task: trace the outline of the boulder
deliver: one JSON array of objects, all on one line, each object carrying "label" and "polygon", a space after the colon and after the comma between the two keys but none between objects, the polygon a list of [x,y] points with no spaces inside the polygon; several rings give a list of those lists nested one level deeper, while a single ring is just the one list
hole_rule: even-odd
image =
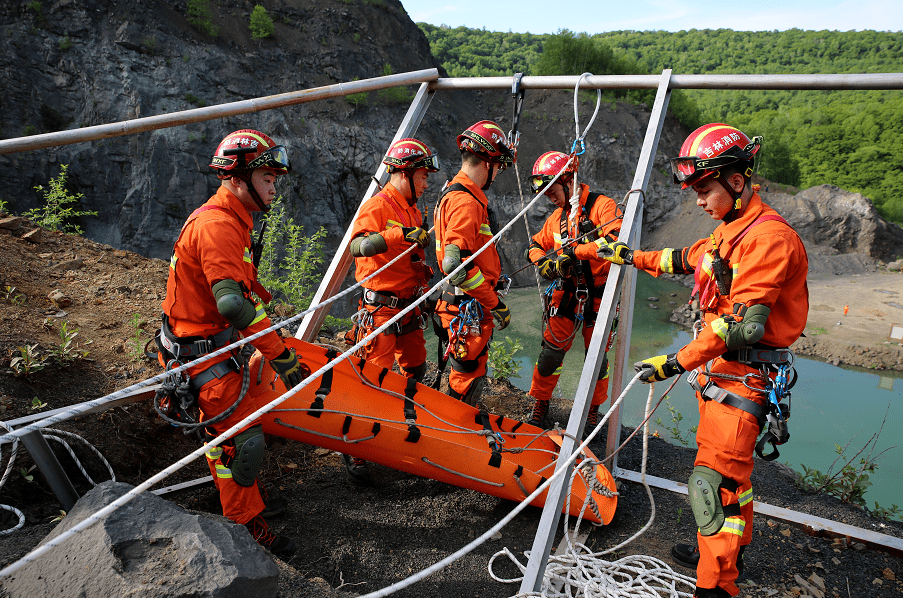
[{"label": "boulder", "polygon": [[[271,557],[256,543],[244,527],[219,516],[188,512],[174,504],[149,493],[143,493],[129,503],[17,571],[4,581],[3,588],[11,596],[75,596],[105,598],[112,596],[128,596],[137,598],[176,597],[276,597],[278,584],[278,569]],[[103,482],[80,499],[58,526],[43,540],[43,544],[58,536],[132,489],[127,483]]]}]

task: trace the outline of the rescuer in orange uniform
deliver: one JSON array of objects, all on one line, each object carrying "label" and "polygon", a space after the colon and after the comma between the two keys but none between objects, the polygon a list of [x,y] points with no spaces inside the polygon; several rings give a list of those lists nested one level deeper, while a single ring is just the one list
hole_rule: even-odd
[{"label": "rescuer in orange uniform", "polygon": [[[252,252],[252,212],[266,211],[275,197],[276,178],[290,171],[286,149],[261,132],[247,129],[233,132],[221,141],[210,164],[222,182],[216,194],[188,217],[175,244],[163,306],[164,318],[159,340],[161,361],[186,363],[230,343],[240,336],[249,336],[272,325],[256,296],[268,302],[271,296],[257,281],[257,269]],[[206,454],[219,493],[224,516],[246,526],[257,541],[278,556],[288,556],[296,550],[290,538],[273,534],[261,514],[266,508],[272,512],[285,506],[265,505],[256,478],[266,449],[261,424],[255,422]],[[236,350],[188,370],[190,384],[198,405],[209,439],[221,433],[263,405],[242,394],[244,361]],[[290,389],[302,381],[304,369],[292,351],[288,350],[275,330],[253,342]]]},{"label": "rescuer in orange uniform", "polygon": [[[433,274],[431,267],[425,263],[425,248],[431,238],[423,228],[423,217],[416,203],[428,186],[428,174],[439,170],[439,160],[419,139],[407,138],[393,143],[383,160],[391,179],[386,185],[363,204],[353,225],[350,250],[355,259],[356,279],[360,282],[392,261],[415,244],[416,248],[406,256],[364,283],[356,325],[346,336],[346,342],[354,344],[393,317],[421,296]],[[426,371],[426,354],[423,326],[425,318],[418,307],[359,349],[358,356],[390,370],[396,359],[404,376],[421,381]],[[370,482],[370,473],[366,461],[346,455],[341,455],[352,480],[361,484]]]},{"label": "rescuer in orange uniform", "polygon": [[700,420],[696,437],[698,449],[693,473],[688,484],[691,505],[698,527],[698,548],[680,543],[672,548],[672,555],[679,563],[697,568],[696,596],[706,598],[738,595],[735,582],[742,565],[742,552],[752,539],[753,497],[750,479],[754,449],[763,456],[755,442],[768,416],[770,427],[763,440],[773,434],[773,416],[764,387],[773,385],[776,371],[793,363],[789,346],[798,339],[805,326],[808,310],[807,253],[796,231],[751,189],[750,178],[762,138],[750,139],[738,129],[717,122],[696,129],[683,144],[680,157],[670,160],[675,183],[695,191],[698,205],[714,219],[722,221],[711,236],[680,250],[632,251],[621,241],[600,249],[600,255],[617,264],[631,264],[656,276],[665,273],[694,273],[703,321],[695,339],[674,354],[653,357],[634,364],[644,382],[659,381],[691,369],[690,382],[697,392]]},{"label": "rescuer in orange uniform", "polygon": [[[573,193],[574,174],[577,170],[577,158],[568,163],[568,154],[552,150],[540,156],[534,165],[530,181],[534,194],[546,188],[545,194],[557,207],[533,239],[526,252],[527,259],[535,264],[543,277],[556,283],[544,295],[545,324],[541,351],[534,370],[529,395],[535,400],[529,424],[541,427],[549,409],[549,402],[560,375],[562,364],[582,321],[585,348],[589,346],[610,264],[607,260],[598,257],[597,251],[601,246],[616,240],[621,225],[616,203],[609,197],[591,192],[586,184],[579,185],[579,209],[575,223],[569,201]],[[594,391],[585,429],[592,430],[599,422],[598,407],[608,399],[608,361],[605,355]],[[559,179],[551,182],[560,173]]]},{"label": "rescuer in orange uniform", "polygon": [[496,321],[500,331],[510,323],[510,311],[495,291],[501,272],[500,257],[493,243],[464,268],[459,268],[464,261],[490,242],[493,235],[485,192],[499,173],[515,161],[515,156],[499,126],[492,121],[484,120],[473,125],[458,136],[457,143],[462,155],[462,167],[444,191],[434,212],[437,260],[444,274],[453,274],[437,303],[436,312],[448,337],[448,358],[452,366],[449,376],[450,395],[470,405],[477,405],[485,379],[488,347]]}]

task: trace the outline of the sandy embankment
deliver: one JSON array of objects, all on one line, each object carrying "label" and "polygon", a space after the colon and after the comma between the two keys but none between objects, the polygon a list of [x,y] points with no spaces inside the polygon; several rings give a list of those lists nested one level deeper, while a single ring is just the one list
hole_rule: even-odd
[{"label": "sandy embankment", "polygon": [[[804,337],[792,346],[798,354],[820,357],[833,364],[844,364],[868,368],[903,371],[903,343],[890,338],[892,325],[903,327],[903,273],[881,271],[869,273],[838,276],[828,275],[809,276],[810,310]],[[844,315],[845,305],[850,308]]]}]

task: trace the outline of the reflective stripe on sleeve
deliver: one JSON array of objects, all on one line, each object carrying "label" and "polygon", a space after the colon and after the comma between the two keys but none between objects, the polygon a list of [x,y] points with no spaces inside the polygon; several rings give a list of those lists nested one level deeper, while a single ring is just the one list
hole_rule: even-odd
[{"label": "reflective stripe on sleeve", "polygon": [[248,263],[253,263],[253,257],[250,248],[245,248],[243,257],[243,261],[244,261]]},{"label": "reflective stripe on sleeve", "polygon": [[255,317],[249,325],[249,327],[261,321],[267,317],[265,310],[262,304],[256,302],[256,310]]},{"label": "reflective stripe on sleeve", "polygon": [[493,236],[490,226],[487,224],[482,224],[480,227],[480,234],[489,236]]},{"label": "reflective stripe on sleeve", "polygon": [[670,248],[667,248],[662,251],[659,267],[664,273],[674,274],[673,261],[673,257],[674,249]]},{"label": "reflective stripe on sleeve", "polygon": [[729,328],[728,322],[723,318],[718,318],[713,321],[711,325],[713,331],[721,340],[726,342],[726,338]]},{"label": "reflective stripe on sleeve", "polygon": [[738,495],[740,507],[744,506],[749,503],[753,500],[753,495],[752,488],[751,488],[743,492]]},{"label": "reflective stripe on sleeve", "polygon": [[174,253],[171,258],[170,264],[170,268],[174,271],[175,271],[178,258]]}]

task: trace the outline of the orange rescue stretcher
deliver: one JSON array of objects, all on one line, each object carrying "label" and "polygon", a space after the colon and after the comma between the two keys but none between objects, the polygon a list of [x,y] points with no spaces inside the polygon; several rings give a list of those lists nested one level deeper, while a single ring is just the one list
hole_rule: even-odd
[{"label": "orange rescue stretcher", "polygon": [[[345,360],[262,417],[264,432],[329,449],[409,473],[519,502],[528,496],[553,473],[562,437],[522,422],[478,410],[440,392],[356,357]],[[617,503],[616,486],[612,475],[603,465],[587,463],[575,478],[564,511],[576,517],[583,509],[585,520],[608,524],[614,515]],[[285,392],[285,386],[258,352],[250,361],[251,394],[271,401]],[[295,339],[285,341],[313,373],[341,352]],[[576,464],[598,459],[587,449]],[[541,507],[547,498],[545,490],[531,504]],[[588,490],[592,494],[591,507],[583,506]]]}]

